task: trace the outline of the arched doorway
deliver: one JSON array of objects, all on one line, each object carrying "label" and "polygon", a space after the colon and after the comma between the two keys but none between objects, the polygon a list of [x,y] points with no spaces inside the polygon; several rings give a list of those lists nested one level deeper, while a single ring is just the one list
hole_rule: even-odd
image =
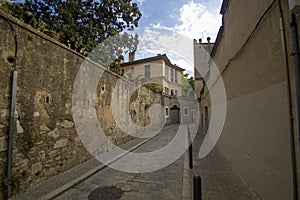
[{"label": "arched doorway", "polygon": [[170,115],[171,123],[174,124],[179,124],[180,122],[180,108],[175,105],[172,107],[171,107],[170,111]]}]

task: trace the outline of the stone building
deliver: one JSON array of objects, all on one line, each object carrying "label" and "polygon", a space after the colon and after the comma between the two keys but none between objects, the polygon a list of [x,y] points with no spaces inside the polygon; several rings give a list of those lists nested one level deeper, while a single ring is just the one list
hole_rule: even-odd
[{"label": "stone building", "polygon": [[144,79],[144,82],[154,82],[160,84],[163,88],[164,94],[174,96],[182,96],[182,75],[184,70],[176,65],[172,64],[166,54],[159,54],[156,56],[138,60],[135,60],[134,52],[129,55],[129,62],[122,63],[120,67],[122,75],[130,73],[135,78],[139,77]]},{"label": "stone building", "polygon": [[[233,0],[224,0],[220,11],[223,16],[223,22],[211,53],[212,60],[205,61],[202,77],[203,83],[199,84],[199,106],[204,117],[202,127],[207,138],[212,133],[210,124],[213,109],[221,104],[226,104],[227,110],[224,125],[217,146],[236,171],[261,199],[299,199],[299,131],[298,127],[299,117],[296,109],[300,94],[296,92],[299,87],[299,63],[298,40],[295,25],[300,23],[299,16],[292,13],[297,11],[297,1],[289,1],[273,0],[247,1]],[[210,94],[217,93],[223,83],[227,94],[225,100],[217,99],[212,99]],[[218,73],[213,73],[215,65]]]},{"label": "stone building", "polygon": [[121,74],[128,78],[143,80],[141,81],[143,84],[150,83],[155,83],[159,84],[162,88],[163,100],[163,105],[165,108],[165,116],[166,124],[187,123],[193,122],[195,119],[195,102],[194,93],[190,96],[183,97],[183,73],[184,69],[181,68],[176,65],[172,64],[168,57],[164,54],[138,60],[135,60],[135,53],[129,53],[129,62],[121,63],[120,70],[121,70]]}]

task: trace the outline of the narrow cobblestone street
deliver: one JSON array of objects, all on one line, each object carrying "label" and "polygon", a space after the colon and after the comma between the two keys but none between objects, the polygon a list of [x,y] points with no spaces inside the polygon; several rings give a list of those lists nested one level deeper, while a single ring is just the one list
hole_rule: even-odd
[{"label": "narrow cobblestone street", "polygon": [[[78,200],[87,199],[89,194],[91,192],[99,187],[110,186],[115,186],[123,190],[122,200],[134,200],[141,199],[145,200],[162,199],[172,199],[177,200],[181,199],[182,189],[183,161],[183,156],[172,164],[167,167],[155,172],[144,173],[140,174],[127,173],[108,168],[100,171],[94,175],[55,198],[58,200]],[[166,145],[173,137],[177,133],[178,125],[173,125],[165,128],[163,133],[158,135],[134,151],[134,152],[151,151],[158,149]]]},{"label": "narrow cobblestone street", "polygon": [[[202,159],[199,159],[198,154],[204,135],[200,133],[196,137],[193,143],[193,169],[189,169],[189,160],[188,151],[172,164],[160,170],[146,173],[128,173],[112,169],[104,166],[96,160],[92,159],[82,164],[37,185],[29,189],[28,191],[13,198],[13,200],[30,200],[34,199],[43,200],[51,199],[60,200],[107,200],[112,200],[116,199],[127,200],[193,200],[193,176],[197,174],[201,176],[202,180],[202,199],[207,200],[230,200],[234,199],[243,200],[255,200],[259,199],[255,193],[250,188],[231,167],[216,146],[209,155]],[[159,134],[148,141],[144,139],[137,139],[120,146],[125,149],[134,149],[133,152],[148,152],[156,150],[168,144],[178,131],[179,125],[171,125],[164,128]],[[190,125],[190,131],[195,131],[196,125]],[[183,129],[180,134],[187,134],[187,129]]]}]

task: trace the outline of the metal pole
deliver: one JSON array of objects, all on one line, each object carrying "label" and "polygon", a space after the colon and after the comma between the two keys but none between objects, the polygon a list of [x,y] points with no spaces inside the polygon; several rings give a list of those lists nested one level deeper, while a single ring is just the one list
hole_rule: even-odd
[{"label": "metal pole", "polygon": [[[299,146],[300,142],[300,68],[299,46],[298,35],[296,18],[294,14],[292,14],[292,20],[290,24],[290,28],[292,45],[292,53],[294,69],[295,84],[295,88],[296,96],[295,94],[296,104],[296,115],[298,126],[297,125],[298,131],[298,141],[297,143]],[[298,188],[299,186],[297,182],[298,176],[296,156],[296,146],[295,135],[294,131],[292,131],[290,136],[291,146],[291,150],[293,177],[294,197],[294,199],[298,199]]]},{"label": "metal pole", "polygon": [[[300,117],[299,119],[300,113],[300,68],[300,64],[298,40],[298,36],[296,18],[294,14],[292,16],[292,21],[290,26],[292,43],[292,53],[294,65],[294,75],[295,79],[296,97],[297,116],[297,120],[299,125],[300,123]],[[300,142],[300,135],[299,137],[300,131],[300,126],[298,126],[298,145]]]},{"label": "metal pole", "polygon": [[201,177],[198,175],[194,175],[193,180],[193,187],[194,185],[193,190],[194,188],[193,193],[194,199],[192,200],[202,200],[202,190],[201,181]]},{"label": "metal pole", "polygon": [[193,156],[192,151],[193,147],[192,149],[192,142],[189,147],[189,165],[190,169],[193,169]]},{"label": "metal pole", "polygon": [[193,156],[192,149],[193,151],[192,144],[190,133],[189,128],[187,129],[188,131],[188,138],[189,152],[189,168],[192,169],[193,169]]},{"label": "metal pole", "polygon": [[16,91],[18,72],[15,70],[14,69],[12,76],[12,82],[11,101],[10,115],[9,126],[8,145],[8,151],[7,170],[8,189],[7,192],[7,198],[10,198],[11,196],[11,192],[12,174],[12,161],[13,147],[13,143],[14,125],[15,105],[16,103]]}]

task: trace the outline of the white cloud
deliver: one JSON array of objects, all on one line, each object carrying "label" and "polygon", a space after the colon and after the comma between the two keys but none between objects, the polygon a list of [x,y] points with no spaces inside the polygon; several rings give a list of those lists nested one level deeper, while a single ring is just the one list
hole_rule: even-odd
[{"label": "white cloud", "polygon": [[209,36],[214,40],[215,40],[218,30],[221,24],[221,17],[219,14],[210,12],[207,7],[199,3],[195,3],[193,0],[188,3],[183,5],[179,11],[180,13],[179,21],[180,23],[174,27],[168,27],[164,26],[159,23],[155,25],[151,25],[154,27],[177,31],[193,39],[205,38]]},{"label": "white cloud", "polygon": [[147,0],[137,0],[137,2],[141,5]]}]

